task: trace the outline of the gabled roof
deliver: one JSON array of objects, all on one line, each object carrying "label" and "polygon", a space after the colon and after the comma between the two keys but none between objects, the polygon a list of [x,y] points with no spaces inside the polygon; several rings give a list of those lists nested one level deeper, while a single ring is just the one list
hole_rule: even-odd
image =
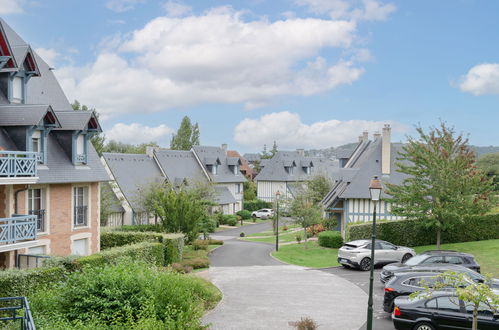
[{"label": "gabled roof", "polygon": [[260,154],[256,153],[246,153],[242,156],[249,162],[253,162],[262,160]]},{"label": "gabled roof", "polygon": [[215,191],[215,201],[220,205],[236,203],[236,199],[235,198],[230,192],[228,188],[224,186],[216,186],[214,187]]},{"label": "gabled roof", "polygon": [[[14,71],[17,66],[13,53],[12,49],[8,40],[6,32],[4,28],[4,22],[2,18],[0,18],[0,56],[4,57],[0,63],[4,65],[0,67],[0,71]],[[6,62],[2,61],[5,60]]]},{"label": "gabled roof", "polygon": [[138,199],[140,190],[153,183],[160,183],[164,182],[166,178],[162,174],[160,169],[154,159],[144,154],[103,153],[103,157],[115,180],[121,191],[128,202],[135,211],[141,210],[140,204]]},{"label": "gabled roof", "polygon": [[50,105],[19,104],[10,104],[8,105],[0,105],[0,126],[33,126],[43,124],[44,119],[56,127],[60,127],[61,125],[56,114]]},{"label": "gabled roof", "polygon": [[206,162],[207,160],[212,161],[218,159],[219,163],[217,170],[217,174],[208,173],[212,181],[218,183],[230,183],[245,182],[246,180],[245,176],[240,173],[234,174],[229,167],[226,151],[220,147],[206,146],[193,146],[192,150],[193,150],[196,156],[205,167],[206,171],[206,165],[211,165]]},{"label": "gabled roof", "polygon": [[[260,172],[254,179],[258,181],[279,181],[283,182],[306,181],[319,174],[332,178],[332,176],[338,168],[338,164],[334,161],[326,158],[312,157],[307,157],[297,151],[279,151],[270,159],[263,159],[260,165],[263,167]],[[302,167],[309,167],[312,163],[312,170],[310,174],[307,174]],[[285,171],[285,167],[294,167],[292,174]]]},{"label": "gabled roof", "polygon": [[158,162],[161,169],[166,176],[169,182],[175,185],[186,180],[188,185],[195,182],[207,182],[208,178],[201,167],[192,151],[183,151],[154,148],[154,155]]},{"label": "gabled roof", "polygon": [[227,164],[231,166],[241,165],[241,161],[240,161],[239,157],[227,157]]},{"label": "gabled roof", "polygon": [[34,56],[34,52],[28,44],[24,44],[12,47],[13,55],[17,64],[17,69],[21,69],[23,65],[27,72],[36,75],[34,76],[39,76],[40,74],[37,63]]},{"label": "gabled roof", "polygon": [[62,126],[56,130],[93,130],[101,132],[102,130],[95,114],[93,111],[57,111],[56,113]]}]

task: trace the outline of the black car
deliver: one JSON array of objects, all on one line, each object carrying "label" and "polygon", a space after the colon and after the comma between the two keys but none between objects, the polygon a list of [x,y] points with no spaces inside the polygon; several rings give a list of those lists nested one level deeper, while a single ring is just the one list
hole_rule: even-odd
[{"label": "black car", "polygon": [[[425,330],[448,329],[471,329],[472,325],[472,321],[473,307],[458,299],[453,293],[447,292],[436,292],[428,298],[422,296],[415,299],[411,299],[407,296],[395,298],[395,306],[392,315],[392,319],[395,329],[400,330]],[[484,304],[479,307],[478,314],[478,328],[481,330],[495,330],[499,329],[499,316],[492,311],[489,306]]]},{"label": "black car", "polygon": [[485,282],[486,278],[482,275],[465,267],[454,265],[438,265],[436,264],[432,266],[423,266],[415,267],[410,271],[408,271],[397,273],[386,283],[385,288],[383,307],[384,311],[389,312],[393,312],[393,302],[396,297],[409,295],[414,292],[423,290],[423,286],[431,286],[435,280],[435,276],[446,271],[452,271],[456,273],[464,273],[472,280],[478,282],[485,283],[490,286],[493,290],[499,290],[499,279],[492,279]]},{"label": "black car", "polygon": [[380,279],[382,283],[386,283],[393,275],[396,272],[408,270],[415,266],[433,264],[443,264],[458,265],[466,267],[480,273],[480,265],[477,263],[472,255],[465,253],[453,251],[436,250],[434,251],[427,251],[417,255],[407,260],[403,263],[395,263],[384,266],[380,274]]}]

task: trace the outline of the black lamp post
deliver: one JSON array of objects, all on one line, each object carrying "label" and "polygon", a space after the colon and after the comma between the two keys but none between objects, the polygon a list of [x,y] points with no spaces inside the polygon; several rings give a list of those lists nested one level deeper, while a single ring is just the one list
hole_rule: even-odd
[{"label": "black lamp post", "polygon": [[281,194],[279,190],[276,193],[276,220],[275,224],[276,228],[276,251],[278,251],[279,245],[279,237],[278,239],[279,233],[279,199]]},{"label": "black lamp post", "polygon": [[380,199],[382,188],[381,182],[376,175],[370,182],[369,190],[371,199],[374,205],[372,232],[371,255],[370,273],[369,296],[368,303],[367,326],[367,330],[372,330],[373,312],[373,281],[374,259],[375,244],[376,234],[376,204]]}]

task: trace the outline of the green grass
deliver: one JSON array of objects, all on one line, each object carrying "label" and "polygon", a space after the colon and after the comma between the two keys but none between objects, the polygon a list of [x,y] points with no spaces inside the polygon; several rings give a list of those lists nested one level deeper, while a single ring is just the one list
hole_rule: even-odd
[{"label": "green grass", "polygon": [[[248,235],[247,237],[251,237],[268,236],[274,236],[274,240],[275,240],[275,236],[274,235],[273,230],[267,230],[269,231],[265,231]],[[289,224],[291,225],[286,225],[288,229],[289,230],[299,228],[300,226],[296,224]],[[284,233],[283,228],[285,226],[280,226],[279,228],[279,232],[282,233]]]},{"label": "green grass", "polygon": [[307,244],[308,248],[304,249],[304,243],[303,240],[301,244],[294,244],[281,246],[278,252],[273,252],[271,255],[284,262],[301,266],[313,268],[322,268],[326,267],[339,266],[337,262],[337,257],[338,249],[324,248],[318,245],[317,241],[309,241]]},{"label": "green grass", "polygon": [[[281,246],[278,251],[271,254],[278,259],[284,262],[301,266],[313,268],[320,268],[338,266],[337,259],[337,255],[338,249],[323,248],[315,241],[308,244],[309,248],[304,250],[304,243]],[[494,277],[499,277],[499,239],[494,240],[490,240],[460,243],[442,244],[440,249],[453,250],[473,254],[476,260],[481,266],[482,273],[491,275]],[[428,250],[436,249],[434,244],[429,246],[421,246],[413,248],[419,253]]]},{"label": "green grass", "polygon": [[[301,231],[289,233],[285,232],[280,232],[279,235],[279,242],[295,242],[296,240],[296,236],[297,234],[301,234],[302,238],[304,237],[303,230],[299,230]],[[243,239],[247,241],[258,242],[272,243],[275,242],[275,235],[271,235],[264,238],[251,238],[251,234],[248,237]]]},{"label": "green grass", "polygon": [[[476,261],[480,264],[482,273],[491,275],[494,277],[499,277],[499,239],[494,240],[489,240],[469,242],[462,243],[442,244],[440,249],[450,250],[454,250],[471,254],[475,256]],[[419,246],[414,248],[418,254],[423,251],[435,249],[435,245],[428,246]]]}]

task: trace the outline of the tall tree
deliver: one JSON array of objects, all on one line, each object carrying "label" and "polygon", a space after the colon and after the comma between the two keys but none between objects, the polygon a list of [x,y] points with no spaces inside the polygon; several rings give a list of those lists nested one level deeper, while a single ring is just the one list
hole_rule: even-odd
[{"label": "tall tree", "polygon": [[436,247],[440,247],[442,231],[451,229],[457,222],[461,222],[467,217],[484,213],[491,208],[494,196],[492,195],[493,187],[491,180],[484,175],[475,165],[475,157],[468,145],[468,141],[462,134],[456,135],[453,128],[446,127],[445,123],[441,123],[439,127],[430,129],[427,134],[421,127],[416,128],[419,138],[410,138],[397,159],[398,171],[409,176],[399,185],[387,184],[388,188],[387,193],[393,196],[392,203],[392,213],[409,218],[422,220],[423,225],[436,230]]},{"label": "tall tree", "polygon": [[329,192],[332,188],[332,183],[330,179],[325,175],[321,174],[318,174],[313,176],[310,180],[306,182],[307,190],[310,199],[313,203],[318,205],[322,200]]},{"label": "tall tree", "polygon": [[496,192],[499,191],[499,153],[495,153],[491,154],[485,154],[479,157],[477,161],[477,167],[481,169],[488,177],[492,178],[494,183]]},{"label": "tall tree", "polygon": [[298,224],[303,228],[304,232],[304,237],[305,241],[304,248],[307,249],[307,229],[311,226],[320,223],[322,219],[322,210],[320,206],[313,203],[310,197],[310,193],[305,188],[295,196],[295,198],[291,200],[289,210],[294,222]]},{"label": "tall tree", "polygon": [[271,158],[278,152],[278,149],[276,141],[274,140],[272,148],[270,152],[270,157],[271,155],[270,159]]},{"label": "tall tree", "polygon": [[272,155],[267,151],[267,147],[266,144],[264,144],[262,152],[260,154],[260,158],[263,159],[268,159],[272,158]]},{"label": "tall tree", "polygon": [[180,127],[177,132],[177,133],[173,135],[170,144],[170,148],[174,150],[191,150],[192,146],[200,144],[200,133],[198,124],[196,122],[193,126],[189,117],[187,115],[182,119]]}]

